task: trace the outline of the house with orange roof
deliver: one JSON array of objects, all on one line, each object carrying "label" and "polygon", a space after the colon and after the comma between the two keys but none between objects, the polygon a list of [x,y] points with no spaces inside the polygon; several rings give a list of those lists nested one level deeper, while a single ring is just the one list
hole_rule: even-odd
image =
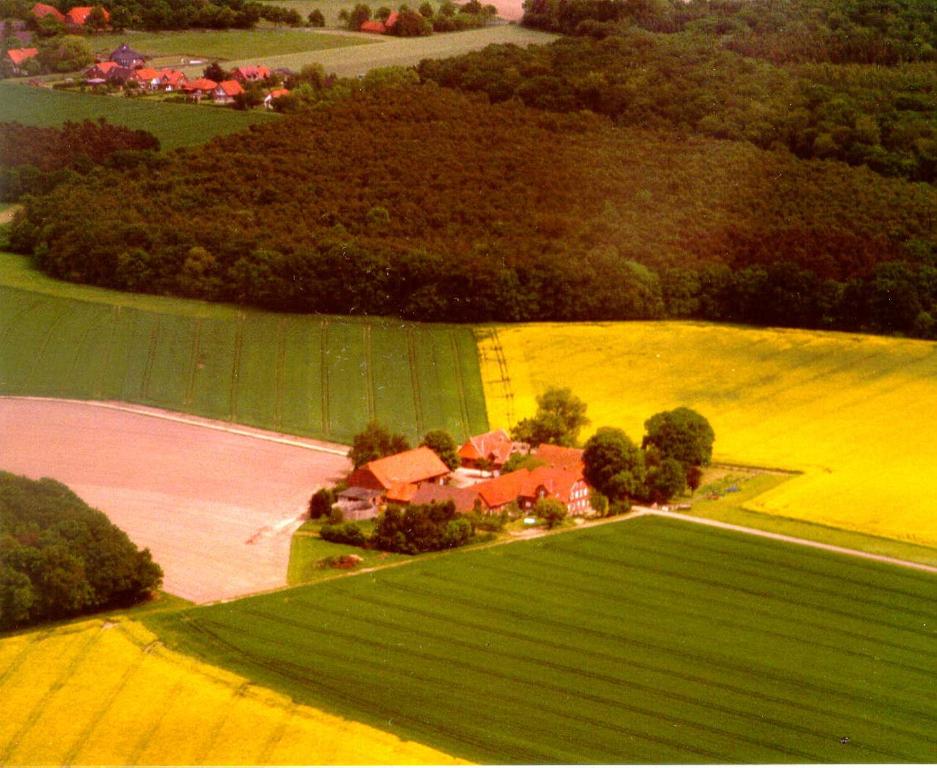
[{"label": "house with orange roof", "polygon": [[361,23],[359,31],[368,33],[383,34],[387,31],[384,23],[378,20],[368,20]]},{"label": "house with orange roof", "polygon": [[[65,13],[64,22],[69,28],[80,28],[86,26],[95,6],[78,6],[71,9]],[[106,22],[110,22],[110,13],[106,8],[100,7]]]},{"label": "house with orange roof", "polygon": [[241,84],[236,80],[226,80],[217,84],[213,92],[213,102],[220,104],[231,104],[235,101],[235,97],[240,94],[244,93],[244,89]]},{"label": "house with orange roof", "polygon": [[11,64],[11,70],[14,75],[19,75],[24,74],[23,69],[23,65],[28,61],[34,58],[38,55],[38,48],[17,48],[15,49],[8,49],[5,54],[7,59]]},{"label": "house with orange roof", "polygon": [[215,81],[205,78],[198,78],[198,79],[186,82],[180,89],[187,94],[189,98],[195,101],[200,101],[202,98],[212,96],[218,85]]},{"label": "house with orange roof", "polygon": [[567,447],[550,444],[541,444],[533,451],[533,455],[548,466],[555,467],[573,469],[581,472],[583,467],[583,450],[577,448]]},{"label": "house with orange roof", "polygon": [[159,71],[153,68],[146,67],[142,67],[133,71],[133,73],[130,79],[138,84],[141,89],[149,91],[158,90],[160,85],[161,75]]},{"label": "house with orange roof", "polygon": [[421,447],[372,461],[355,470],[347,479],[348,491],[359,488],[381,491],[383,501],[394,503],[410,503],[420,487],[425,484],[441,484],[450,473],[449,469],[430,448],[421,445]]},{"label": "house with orange roof", "polygon": [[65,15],[54,6],[42,2],[38,2],[32,7],[31,12],[34,18],[41,21],[43,18],[50,17],[64,24],[65,22]]},{"label": "house with orange roof", "polygon": [[270,75],[270,71],[268,67],[260,65],[252,65],[250,66],[244,66],[235,68],[231,74],[233,79],[243,83],[248,82],[259,82],[267,79]]},{"label": "house with orange roof", "polygon": [[470,437],[458,450],[457,454],[463,467],[482,470],[487,469],[500,469],[510,456],[514,449],[514,443],[508,434],[503,430],[495,430],[486,433]]},{"label": "house with orange roof", "polygon": [[398,21],[399,17],[399,13],[396,11],[392,11],[384,22],[385,31],[389,32],[395,27]]},{"label": "house with orange roof", "polygon": [[560,467],[539,466],[533,469],[524,468],[466,488],[476,494],[484,511],[489,514],[499,514],[515,504],[520,511],[531,510],[539,499],[552,498],[562,501],[570,515],[585,516],[591,512],[590,494],[591,490],[585,481],[580,470]]},{"label": "house with orange roof", "polygon": [[455,511],[460,514],[470,514],[477,511],[482,511],[484,507],[474,486],[460,488],[448,485],[425,484],[419,487],[409,503],[423,505],[439,502],[453,501],[455,507]]},{"label": "house with orange roof", "polygon": [[159,89],[168,92],[180,91],[187,81],[187,77],[183,72],[169,68],[165,68],[159,71]]},{"label": "house with orange roof", "polygon": [[277,99],[289,94],[289,90],[285,88],[278,88],[270,91],[264,99],[263,103],[265,109],[273,109],[273,102]]}]

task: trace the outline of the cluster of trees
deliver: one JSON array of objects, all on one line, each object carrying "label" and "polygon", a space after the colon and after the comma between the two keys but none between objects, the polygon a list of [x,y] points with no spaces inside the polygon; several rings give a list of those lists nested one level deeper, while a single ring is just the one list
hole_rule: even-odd
[{"label": "cluster of trees", "polygon": [[17,123],[0,123],[0,201],[13,202],[28,194],[46,193],[61,182],[87,172],[97,165],[108,163],[119,166],[138,161],[139,153],[152,153],[159,150],[159,140],[147,132],[109,124],[102,118],[97,121],[67,122],[59,128],[28,126]]},{"label": "cluster of trees", "polygon": [[645,422],[646,433],[639,448],[622,429],[602,426],[586,443],[583,455],[585,477],[588,483],[608,500],[610,513],[625,511],[633,501],[663,503],[682,493],[688,487],[695,490],[702,476],[701,467],[710,464],[715,436],[712,427],[704,417],[692,409],[681,407],[674,410],[658,413]]},{"label": "cluster of trees", "polygon": [[616,124],[687,132],[736,141],[748,141],[763,149],[786,149],[802,159],[831,159],[868,167],[881,174],[931,183],[937,182],[937,68],[925,63],[886,68],[867,66],[808,65],[781,67],[723,49],[715,38],[697,35],[664,35],[628,30],[605,39],[567,38],[545,46],[498,45],[454,58],[423,61],[418,68],[422,79],[466,91],[481,91],[493,101],[518,99],[530,107],[560,112],[587,110],[610,117]]},{"label": "cluster of trees", "polygon": [[660,33],[702,33],[718,37],[721,45],[749,56],[767,59],[776,63],[829,62],[892,65],[900,63],[937,60],[937,8],[932,2],[917,0],[789,0],[782,2],[775,0],[525,0],[524,25],[572,35],[608,35],[633,26]]},{"label": "cluster of trees", "polygon": [[[253,27],[262,19],[278,24],[301,26],[305,21],[295,9],[251,0],[108,0],[104,5],[110,13],[109,21],[101,10],[93,11],[84,30],[93,31],[109,28],[118,31],[126,29],[159,30],[175,30],[192,28],[221,29],[233,28],[248,29]],[[0,18],[27,20],[40,36],[52,37],[64,34],[65,26],[49,16],[37,21],[32,14],[33,0],[0,0]],[[83,0],[58,0],[50,3],[64,13],[74,6],[89,4]]]},{"label": "cluster of trees", "polygon": [[[393,433],[378,421],[372,421],[360,432],[353,437],[349,457],[356,469],[376,459],[410,450],[412,446],[404,435]],[[430,430],[423,437],[419,445],[427,447],[434,451],[437,455],[450,470],[456,469],[461,464],[457,454],[458,446],[453,436],[445,430]]]},{"label": "cluster of trees", "polygon": [[[404,37],[426,36],[436,32],[445,32],[458,31],[486,26],[497,16],[497,9],[491,4],[484,5],[478,0],[471,0],[461,5],[455,3],[450,0],[444,0],[437,9],[431,2],[423,2],[416,11],[404,4],[398,7],[396,23],[388,30],[389,34]],[[339,19],[348,29],[357,31],[363,23],[372,19],[386,22],[391,15],[392,9],[388,6],[382,6],[373,11],[369,5],[360,3],[350,10],[342,9],[339,13]]]},{"label": "cluster of trees", "polygon": [[[418,320],[480,321],[637,319],[683,317],[924,334],[935,309],[934,269],[937,265],[937,190],[836,163],[807,162],[742,143],[614,126],[589,113],[556,114],[529,109],[513,101],[490,105],[485,98],[430,85],[359,91],[275,123],[123,168],[100,167],[45,194],[28,198],[10,234],[13,248],[34,254],[39,267],[57,277],[116,288],[249,303],[281,310],[400,316]],[[893,308],[909,292],[917,296],[915,318]],[[862,296],[870,314],[856,313],[855,296]],[[121,199],[122,206],[101,207],[100,199]]]},{"label": "cluster of trees", "polygon": [[146,599],[161,584],[162,572],[147,550],[141,551],[102,513],[89,507],[65,486],[50,479],[35,481],[0,471],[0,631],[110,608],[126,607]]},{"label": "cluster of trees", "polygon": [[455,548],[469,543],[475,537],[475,527],[469,518],[456,512],[453,502],[432,502],[426,505],[388,506],[376,520],[373,532],[369,537],[354,523],[325,524],[319,531],[322,538],[329,541],[385,551],[412,554]]}]

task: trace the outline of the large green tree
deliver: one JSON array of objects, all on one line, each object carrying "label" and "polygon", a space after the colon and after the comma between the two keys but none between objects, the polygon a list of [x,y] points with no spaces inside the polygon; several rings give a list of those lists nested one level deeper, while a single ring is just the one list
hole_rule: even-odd
[{"label": "large green tree", "polygon": [[580,430],[591,422],[586,415],[587,405],[567,388],[559,388],[551,387],[537,398],[538,408],[535,417],[519,421],[513,431],[514,439],[535,446],[545,443],[567,446],[577,445]]},{"label": "large green tree", "polygon": [[420,444],[422,446],[428,447],[435,452],[451,471],[455,469],[460,465],[460,460],[457,452],[458,446],[455,440],[451,434],[444,430],[432,430],[425,434]]},{"label": "large green tree", "polygon": [[601,427],[586,443],[583,455],[584,475],[587,482],[613,502],[624,500],[641,494],[644,488],[645,474],[644,456],[642,452],[622,429],[610,427]]},{"label": "large green tree", "polygon": [[646,434],[642,442],[642,448],[656,447],[663,458],[675,459],[686,467],[708,465],[711,461],[715,434],[707,419],[694,410],[686,407],[680,407],[673,410],[657,413],[645,422]]},{"label": "large green tree", "polygon": [[393,433],[377,421],[371,421],[364,430],[354,436],[349,456],[355,468],[359,467],[373,460],[404,451],[409,450],[410,446],[405,436]]}]

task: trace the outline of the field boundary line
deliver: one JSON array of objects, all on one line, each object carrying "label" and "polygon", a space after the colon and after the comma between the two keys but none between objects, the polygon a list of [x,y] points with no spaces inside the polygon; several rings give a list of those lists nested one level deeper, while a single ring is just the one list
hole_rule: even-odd
[{"label": "field boundary line", "polygon": [[183,404],[187,406],[191,406],[194,399],[199,366],[199,360],[201,349],[202,322],[204,318],[196,318],[194,323],[192,347],[192,355],[189,375],[185,394],[184,395]]},{"label": "field boundary line", "polygon": [[277,321],[276,344],[276,354],[274,376],[274,423],[278,431],[282,429],[282,410],[284,379],[284,373],[286,352],[287,318],[281,316]]},{"label": "field boundary line", "polygon": [[372,327],[370,323],[366,323],[363,327],[362,334],[365,370],[365,378],[368,416],[369,422],[376,420],[375,389],[375,385],[373,367],[373,358]]},{"label": "field boundary line", "polygon": [[56,398],[36,396],[8,395],[0,395],[0,400],[19,400],[76,404],[117,411],[174,422],[285,445],[340,456],[347,456],[347,449],[339,449],[324,445],[318,445],[284,436],[234,427],[229,427],[204,420],[155,411],[150,408],[115,403],[67,398]]},{"label": "field boundary line", "polygon": [[240,369],[244,332],[244,325],[247,317],[243,311],[238,310],[235,322],[234,346],[232,364],[231,382],[229,392],[229,407],[230,419],[233,421],[237,419],[238,408],[239,386]]},{"label": "field boundary line", "polygon": [[320,324],[320,366],[321,388],[321,420],[323,433],[327,436],[331,434],[331,428],[329,408],[330,407],[329,374],[328,367],[330,355],[328,350],[329,330],[329,320],[323,319]]},{"label": "field boundary line", "polygon": [[704,518],[669,511],[639,508],[639,512],[643,514],[679,520],[686,522],[733,531],[836,553],[908,568],[934,574],[937,574],[937,567],[911,561],[815,541],[778,533],[748,527],[712,519]]}]

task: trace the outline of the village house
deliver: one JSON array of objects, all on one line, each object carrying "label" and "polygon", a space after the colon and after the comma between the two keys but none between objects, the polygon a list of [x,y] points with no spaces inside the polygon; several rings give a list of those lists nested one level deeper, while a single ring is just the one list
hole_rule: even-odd
[{"label": "village house", "polygon": [[144,64],[145,60],[144,56],[130,48],[128,44],[124,43],[110,54],[109,60],[118,64],[123,67],[131,69]]},{"label": "village house", "polygon": [[18,48],[16,49],[10,49],[6,51],[7,60],[11,63],[11,70],[14,75],[19,75],[24,74],[23,65],[28,61],[34,58],[38,55],[38,48]]},{"label": "village house", "polygon": [[[64,20],[65,25],[72,29],[77,29],[86,26],[93,12],[93,6],[79,6],[71,9],[65,13]],[[105,22],[110,22],[110,13],[106,8],[100,6]]]},{"label": "village house", "polygon": [[203,98],[209,97],[213,96],[214,92],[218,85],[215,81],[205,78],[201,78],[187,82],[181,86],[181,90],[186,93],[189,99],[198,102]]},{"label": "village house", "polygon": [[582,449],[561,446],[550,444],[540,444],[533,453],[536,458],[551,467],[568,469],[582,472],[584,466]]},{"label": "village house", "polygon": [[169,68],[160,70],[159,89],[169,93],[181,90],[188,80],[183,72]]},{"label": "village house", "polygon": [[50,17],[63,24],[65,23],[65,15],[53,6],[40,2],[33,5],[31,12],[33,16],[37,21],[45,18]]},{"label": "village house", "polygon": [[368,20],[361,23],[359,31],[367,33],[384,34],[386,30],[384,23],[378,20]]},{"label": "village house", "polygon": [[514,443],[506,432],[502,430],[496,430],[479,435],[473,436],[459,448],[458,455],[462,467],[479,470],[500,470],[510,456],[514,449]]},{"label": "village house", "polygon": [[236,80],[227,80],[218,83],[213,92],[213,102],[220,104],[230,104],[234,103],[236,95],[244,93],[244,89],[240,83]]},{"label": "village house", "polygon": [[265,97],[263,103],[265,109],[273,109],[273,102],[277,99],[289,94],[289,90],[285,88],[278,88],[270,91]]},{"label": "village house", "polygon": [[231,74],[233,79],[241,83],[260,82],[270,77],[270,69],[264,66],[253,66],[236,67]]},{"label": "village house", "polygon": [[347,480],[348,488],[339,494],[339,500],[358,501],[365,497],[373,501],[375,507],[382,503],[410,503],[421,486],[428,484],[442,484],[450,473],[449,469],[432,450],[426,447],[420,447],[369,462],[351,473]]},{"label": "village house", "polygon": [[137,83],[141,90],[150,91],[154,91],[159,89],[161,79],[161,75],[159,71],[152,68],[142,67],[133,71],[129,80]]}]

